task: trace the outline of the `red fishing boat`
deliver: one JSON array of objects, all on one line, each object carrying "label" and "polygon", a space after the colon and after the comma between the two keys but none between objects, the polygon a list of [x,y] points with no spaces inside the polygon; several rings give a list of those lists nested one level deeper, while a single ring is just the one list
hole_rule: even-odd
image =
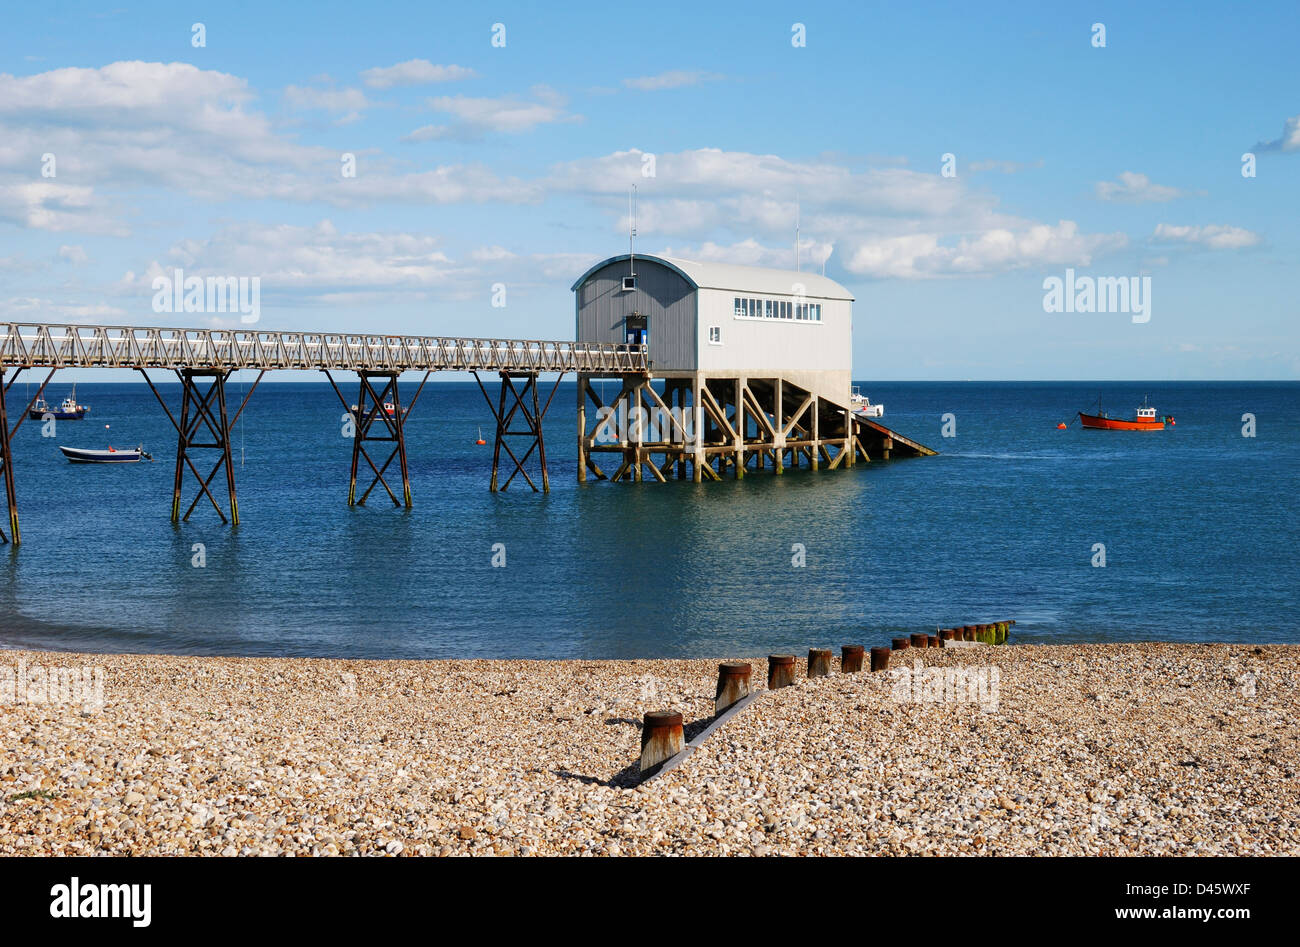
[{"label": "red fishing boat", "polygon": [[1145,398],[1143,404],[1136,409],[1135,418],[1131,420],[1111,417],[1101,409],[1100,399],[1096,415],[1079,412],[1078,416],[1083,427],[1087,429],[1108,430],[1131,430],[1146,431],[1163,430],[1167,421],[1171,425],[1175,422],[1171,416],[1157,418],[1155,408],[1148,405]]}]

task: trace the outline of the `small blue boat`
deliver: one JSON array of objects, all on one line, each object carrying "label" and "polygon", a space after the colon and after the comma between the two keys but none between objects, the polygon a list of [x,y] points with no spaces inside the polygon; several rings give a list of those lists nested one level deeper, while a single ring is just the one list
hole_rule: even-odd
[{"label": "small blue boat", "polygon": [[152,457],[139,446],[135,449],[118,450],[110,447],[105,450],[93,449],[82,449],[60,446],[60,450],[68,459],[72,463],[137,463],[143,458],[152,461]]}]

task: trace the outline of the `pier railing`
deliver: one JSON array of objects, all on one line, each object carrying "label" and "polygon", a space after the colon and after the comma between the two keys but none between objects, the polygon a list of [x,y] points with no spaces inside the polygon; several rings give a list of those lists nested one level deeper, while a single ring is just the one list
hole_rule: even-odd
[{"label": "pier railing", "polygon": [[648,366],[645,346],[582,342],[211,329],[0,323],[0,366],[30,368],[158,368],[179,370],[306,369],[384,371],[487,370],[513,372],[645,372]]}]

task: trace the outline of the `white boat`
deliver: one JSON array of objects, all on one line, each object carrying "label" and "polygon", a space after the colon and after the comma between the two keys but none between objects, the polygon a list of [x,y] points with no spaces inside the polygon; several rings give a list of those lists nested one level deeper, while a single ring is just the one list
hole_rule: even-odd
[{"label": "white boat", "polygon": [[884,410],[883,404],[872,404],[867,396],[861,394],[859,386],[852,386],[851,393],[851,407],[854,413],[860,416],[871,418],[878,418],[883,416]]},{"label": "white boat", "polygon": [[58,409],[52,409],[44,398],[38,398],[29,412],[30,420],[47,420],[47,415],[55,420],[78,420],[83,419],[89,410],[89,406],[78,403],[76,399],[76,386],[74,385],[71,393],[62,403]]},{"label": "white boat", "polygon": [[152,461],[152,457],[139,446],[134,449],[117,450],[111,447],[103,450],[95,449],[82,449],[60,446],[60,450],[68,459],[72,463],[135,463],[144,458]]}]

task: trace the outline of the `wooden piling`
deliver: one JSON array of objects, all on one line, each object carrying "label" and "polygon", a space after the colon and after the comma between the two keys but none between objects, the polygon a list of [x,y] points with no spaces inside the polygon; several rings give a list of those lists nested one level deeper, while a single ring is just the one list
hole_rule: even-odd
[{"label": "wooden piling", "polygon": [[927,647],[934,648],[940,647],[940,638],[936,635],[927,635]]},{"label": "wooden piling", "polygon": [[667,711],[653,711],[644,714],[641,745],[640,771],[643,775],[657,767],[683,750],[685,745],[682,713]]},{"label": "wooden piling", "polygon": [[871,652],[871,669],[873,672],[886,670],[889,664],[891,649],[886,647],[872,647]]},{"label": "wooden piling", "polygon": [[899,638],[893,638],[891,643],[892,645],[892,650],[896,651],[906,649],[910,647],[910,640],[906,637]]},{"label": "wooden piling", "polygon": [[857,673],[863,670],[864,646],[860,645],[844,645],[841,649],[841,667],[842,673]]},{"label": "wooden piling", "polygon": [[941,640],[954,640],[954,629],[950,628],[940,629],[939,636]]},{"label": "wooden piling", "polygon": [[807,676],[810,678],[828,676],[831,672],[831,649],[809,649],[808,656]]},{"label": "wooden piling", "polygon": [[921,633],[915,633],[910,635],[910,642],[913,647],[922,648],[928,647],[928,636]]},{"label": "wooden piling", "polygon": [[715,696],[715,715],[720,714],[730,706],[749,694],[752,668],[748,662],[725,662],[718,665],[718,678]]},{"label": "wooden piling", "polygon": [[795,665],[796,659],[794,655],[769,655],[768,662],[768,678],[767,685],[769,690],[792,685],[795,683]]}]

